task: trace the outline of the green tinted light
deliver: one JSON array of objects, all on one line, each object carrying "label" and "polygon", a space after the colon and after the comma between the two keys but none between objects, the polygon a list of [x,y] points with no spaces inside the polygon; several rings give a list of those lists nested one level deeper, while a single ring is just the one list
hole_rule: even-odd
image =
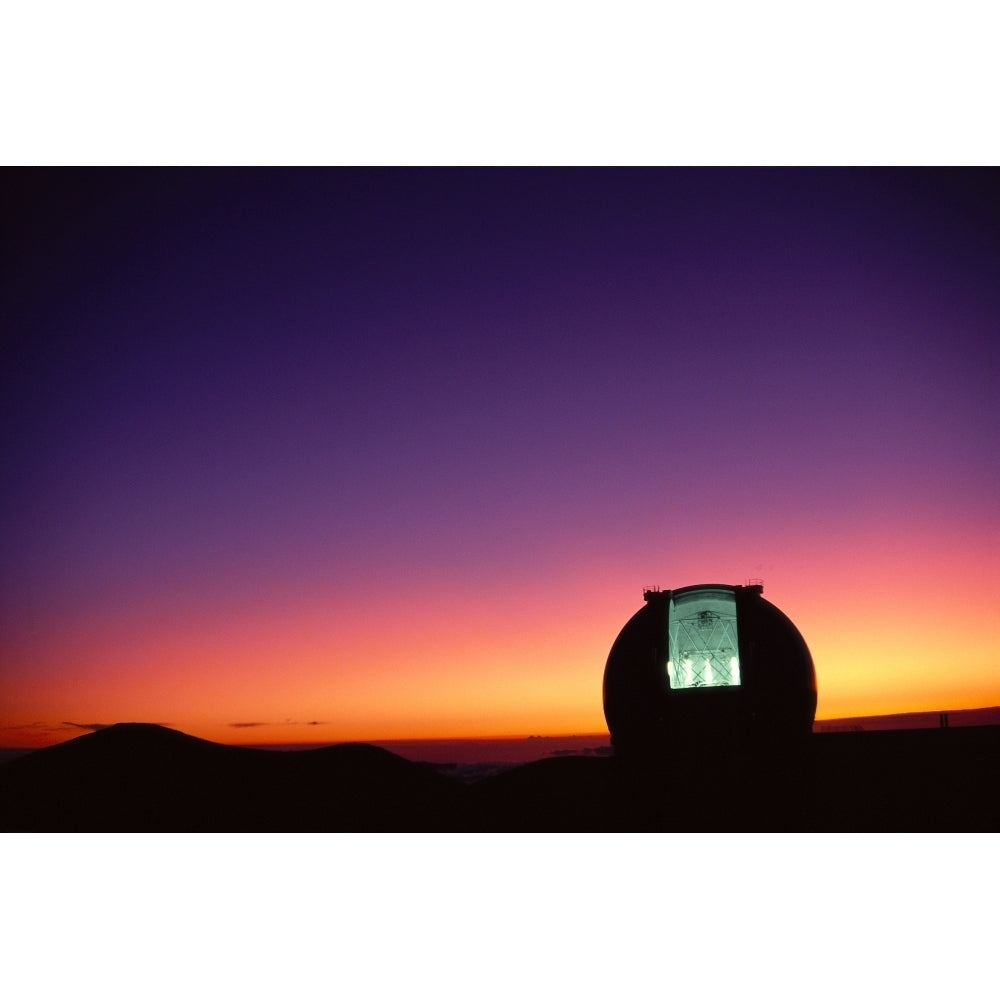
[{"label": "green tinted light", "polygon": [[731,589],[700,588],[672,596],[668,612],[669,658],[666,666],[671,689],[682,689],[706,687],[727,687],[740,685],[739,651],[735,595]]}]

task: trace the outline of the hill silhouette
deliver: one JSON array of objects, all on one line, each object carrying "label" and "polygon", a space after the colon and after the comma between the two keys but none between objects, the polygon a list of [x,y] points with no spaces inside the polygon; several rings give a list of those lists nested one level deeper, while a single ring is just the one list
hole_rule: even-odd
[{"label": "hill silhouette", "polygon": [[283,831],[441,829],[451,824],[458,785],[430,769],[368,744],[343,744],[312,751],[284,752],[225,746],[152,724],[121,723],[0,764],[0,825],[5,830],[278,832]]},{"label": "hill silhouette", "polygon": [[371,832],[774,831],[994,831],[1000,828],[1000,812],[993,792],[1000,758],[1000,726],[815,734],[792,753],[688,750],[664,764],[638,764],[613,757],[558,756],[520,765],[468,784],[370,744],[350,743],[299,752],[224,746],[154,724],[117,724],[0,764],[0,829],[10,832]]}]

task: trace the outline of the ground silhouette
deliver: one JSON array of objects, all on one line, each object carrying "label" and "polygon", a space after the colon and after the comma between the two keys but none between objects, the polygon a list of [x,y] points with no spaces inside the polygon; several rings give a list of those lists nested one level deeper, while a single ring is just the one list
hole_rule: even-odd
[{"label": "ground silhouette", "polygon": [[668,762],[588,756],[554,756],[467,783],[369,744],[350,743],[303,751],[273,751],[220,745],[152,724],[119,724],[0,764],[0,829],[10,832],[503,832],[646,831],[769,832],[996,831],[1000,824],[995,785],[1000,754],[1000,726],[815,734],[788,753],[775,748],[707,754],[694,748],[674,754]]}]

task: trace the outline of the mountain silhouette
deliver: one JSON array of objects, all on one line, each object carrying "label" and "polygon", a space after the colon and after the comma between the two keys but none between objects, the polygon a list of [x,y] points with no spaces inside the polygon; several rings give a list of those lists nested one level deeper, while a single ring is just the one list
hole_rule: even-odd
[{"label": "mountain silhouette", "polygon": [[153,724],[117,724],[0,764],[0,830],[36,832],[329,832],[820,831],[997,831],[1000,821],[995,785],[1000,761],[1000,726],[978,726],[944,729],[815,734],[788,753],[772,747],[765,752],[680,748],[670,757],[639,763],[611,756],[552,756],[467,783],[365,743],[345,743],[311,750],[285,751],[226,746]]},{"label": "mountain silhouette", "polygon": [[221,745],[157,725],[126,722],[0,764],[0,825],[6,830],[137,831],[357,831],[441,829],[451,825],[460,785],[424,766],[368,744],[342,744],[316,750],[272,751]]}]

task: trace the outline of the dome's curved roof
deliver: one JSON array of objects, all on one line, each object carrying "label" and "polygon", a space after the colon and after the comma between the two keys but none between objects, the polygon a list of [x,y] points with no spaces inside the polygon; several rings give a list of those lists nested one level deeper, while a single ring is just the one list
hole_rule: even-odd
[{"label": "dome's curved roof", "polygon": [[644,592],[645,604],[625,624],[611,648],[604,673],[603,694],[605,716],[616,749],[646,746],[677,737],[704,739],[721,734],[754,737],[778,737],[811,731],[816,705],[816,676],[811,654],[797,627],[778,608],[763,598],[761,584],[739,586],[715,583]]}]

